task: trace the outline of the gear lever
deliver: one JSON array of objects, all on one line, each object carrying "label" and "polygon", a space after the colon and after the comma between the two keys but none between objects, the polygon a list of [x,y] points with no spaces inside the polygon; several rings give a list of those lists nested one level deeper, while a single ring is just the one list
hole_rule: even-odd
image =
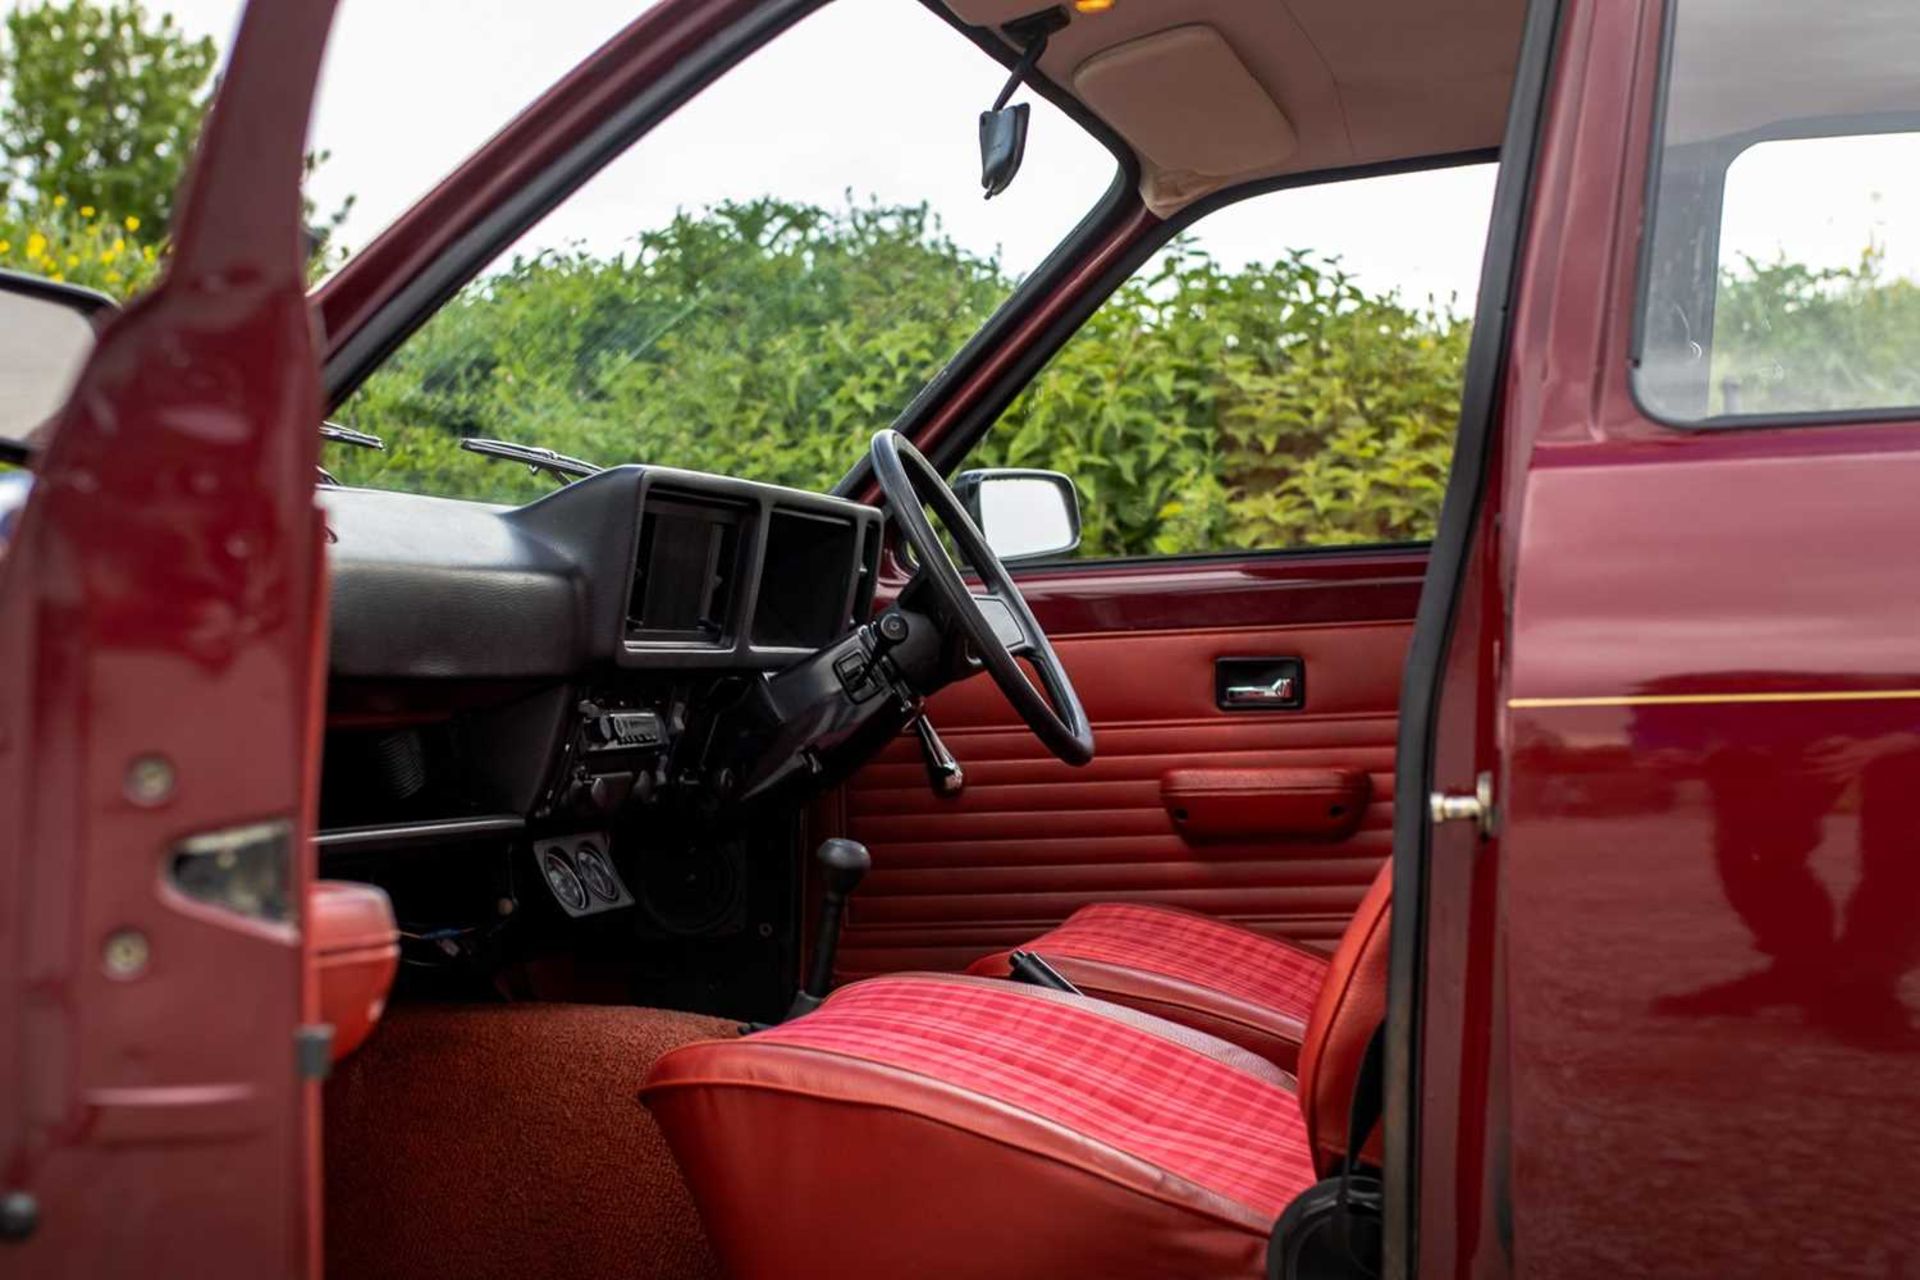
[{"label": "gear lever", "polygon": [[814,951],[806,982],[796,994],[786,1017],[791,1019],[812,1011],[825,999],[830,985],[843,922],[845,903],[871,867],[871,856],[866,847],[858,842],[841,838],[830,838],[820,845],[815,855],[820,867],[824,890]]}]

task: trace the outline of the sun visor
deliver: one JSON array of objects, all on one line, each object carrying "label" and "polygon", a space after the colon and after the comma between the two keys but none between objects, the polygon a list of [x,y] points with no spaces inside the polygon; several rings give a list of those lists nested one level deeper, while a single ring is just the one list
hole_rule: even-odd
[{"label": "sun visor", "polygon": [[1080,98],[1135,149],[1143,162],[1142,195],[1149,207],[1160,214],[1237,180],[1280,170],[1299,145],[1295,130],[1270,93],[1258,82],[1226,40],[1210,25],[1188,25],[1145,36],[1108,49],[1082,63],[1073,74],[1073,87]]}]

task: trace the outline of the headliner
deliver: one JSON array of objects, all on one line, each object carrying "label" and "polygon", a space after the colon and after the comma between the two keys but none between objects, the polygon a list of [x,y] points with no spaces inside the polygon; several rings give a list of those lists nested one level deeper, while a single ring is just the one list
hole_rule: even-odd
[{"label": "headliner", "polygon": [[[1069,26],[1052,37],[1039,69],[1064,91],[1077,97],[1130,144],[1141,159],[1143,198],[1163,216],[1216,190],[1260,178],[1497,147],[1502,137],[1526,0],[1117,0],[1104,14],[1071,13]],[[1134,58],[1113,54],[1121,46],[1179,28],[1212,27],[1285,119],[1280,130],[1250,119],[1243,95],[1215,92],[1215,77],[1152,75],[1153,63],[1170,41],[1141,43]],[[990,29],[1046,6],[1043,0],[946,0],[957,18]],[[1222,174],[1222,154],[1238,154],[1246,163]],[[1100,58],[1126,74],[1088,74]]]}]

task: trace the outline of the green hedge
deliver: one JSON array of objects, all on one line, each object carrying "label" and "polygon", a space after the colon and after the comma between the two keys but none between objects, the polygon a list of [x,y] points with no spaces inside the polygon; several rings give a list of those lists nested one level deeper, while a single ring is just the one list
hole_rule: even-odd
[{"label": "green hedge", "polygon": [[[542,254],[478,283],[432,320],[345,407],[348,424],[386,437],[388,453],[332,449],[328,463],[342,481],[520,502],[550,489],[551,481],[458,452],[458,436],[491,435],[541,444],[604,463],[640,461],[717,471],[812,488],[828,487],[1014,288],[996,265],[953,244],[924,207],[851,206],[839,211],[763,200],[681,215],[622,255]],[[1456,319],[1367,294],[1338,270],[1304,253],[1230,272],[1188,243],[1173,246],[1150,272],[1130,280],[1012,406],[975,462],[1052,468],[1071,474],[1084,493],[1088,555],[1414,539],[1429,533],[1444,479],[1467,327]]]},{"label": "green hedge", "polygon": [[[343,482],[520,503],[552,490],[551,479],[459,451],[460,436],[491,435],[540,444],[605,463],[649,461],[820,489],[831,485],[1015,287],[996,265],[954,244],[924,207],[850,206],[834,211],[767,199],[680,215],[621,254],[543,253],[478,282],[432,319],[346,405],[343,418],[388,440],[386,453],[330,447],[326,463]],[[1011,406],[971,463],[1047,467],[1071,474],[1084,495],[1085,554],[1108,555],[1392,541],[1429,536],[1445,482],[1469,326],[1454,315],[1364,291],[1335,264],[1301,251],[1231,271],[1183,240],[1122,286]],[[1920,403],[1920,285],[1884,275],[1879,253],[1843,270],[1751,261],[1722,277],[1710,373],[1716,411],[1731,388],[1746,413]],[[132,221],[56,197],[0,215],[0,264],[130,295],[156,277],[165,250]]]}]

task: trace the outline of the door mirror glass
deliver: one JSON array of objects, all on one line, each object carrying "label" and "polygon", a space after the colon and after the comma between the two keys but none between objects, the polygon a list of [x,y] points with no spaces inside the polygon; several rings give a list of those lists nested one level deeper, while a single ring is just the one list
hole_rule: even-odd
[{"label": "door mirror glass", "polygon": [[109,298],[91,291],[12,272],[0,272],[0,457],[22,458],[30,447],[32,434],[61,408],[95,343],[97,322],[114,307]]},{"label": "door mirror glass", "polygon": [[1080,517],[1076,488],[1070,478],[1058,472],[1022,469],[979,469],[961,473],[953,489],[999,558],[1005,563],[1063,555],[1079,547]]}]

